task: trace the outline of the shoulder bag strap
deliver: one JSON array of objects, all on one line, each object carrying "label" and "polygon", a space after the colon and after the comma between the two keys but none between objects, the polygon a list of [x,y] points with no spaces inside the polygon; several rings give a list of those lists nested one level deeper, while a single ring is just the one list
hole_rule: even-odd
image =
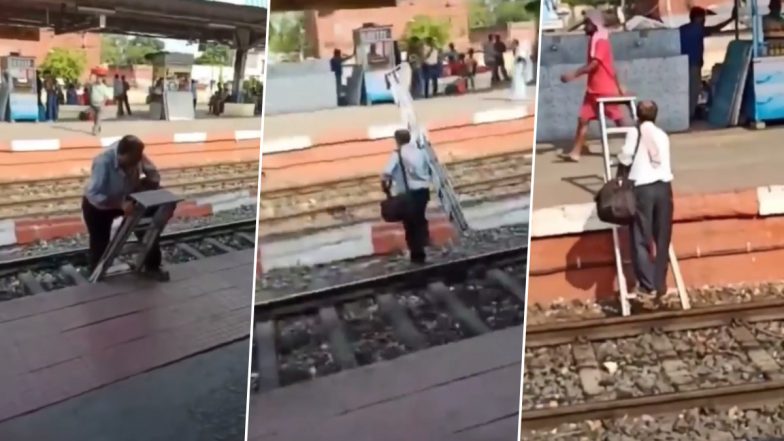
[{"label": "shoulder bag strap", "polygon": [[402,156],[402,148],[398,149],[397,153],[399,162],[399,166],[400,166],[403,178],[405,190],[406,194],[410,191],[407,177],[407,173],[404,162]]},{"label": "shoulder bag strap", "polygon": [[634,163],[640,146],[641,140],[641,129],[639,125],[637,125],[636,128],[638,138],[636,142],[635,148],[630,165],[630,170]]}]

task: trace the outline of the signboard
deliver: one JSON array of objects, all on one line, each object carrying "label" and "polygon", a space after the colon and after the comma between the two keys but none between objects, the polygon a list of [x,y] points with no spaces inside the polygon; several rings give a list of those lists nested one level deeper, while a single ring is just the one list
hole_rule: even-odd
[{"label": "signboard", "polygon": [[25,27],[4,25],[0,25],[0,39],[28,41],[40,41],[40,28],[34,27]]},{"label": "signboard", "polygon": [[377,28],[359,29],[360,43],[370,44],[392,40],[392,33],[391,28],[387,27],[388,28]]}]

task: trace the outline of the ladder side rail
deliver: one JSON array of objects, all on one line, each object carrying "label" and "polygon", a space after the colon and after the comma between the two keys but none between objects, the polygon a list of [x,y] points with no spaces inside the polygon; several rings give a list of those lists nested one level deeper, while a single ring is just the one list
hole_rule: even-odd
[{"label": "ladder side rail", "polygon": [[[613,249],[622,311],[623,316],[627,316],[631,314],[631,307],[629,302],[626,278],[623,269],[623,265],[618,227],[614,225],[612,227]],[[604,183],[608,182],[612,177],[611,162],[608,136],[607,133],[607,121],[605,113],[605,101],[599,100],[599,110],[600,132],[603,152],[604,172]]]},{"label": "ladder side rail", "polygon": [[100,259],[89,279],[90,283],[96,283],[102,279],[114,260],[120,252],[136,226],[144,215],[144,209],[137,208],[131,216],[124,218],[119,229],[118,229],[107,248]]},{"label": "ladder side rail", "polygon": [[[146,230],[140,241],[140,246],[139,250],[136,254],[134,264],[134,271],[141,272],[144,267],[144,262],[151,251],[155,243],[160,237],[169,220],[173,214],[177,204],[175,203],[168,203],[153,208],[154,212],[151,217],[151,224]],[[149,209],[145,209],[145,212],[149,212]]]}]

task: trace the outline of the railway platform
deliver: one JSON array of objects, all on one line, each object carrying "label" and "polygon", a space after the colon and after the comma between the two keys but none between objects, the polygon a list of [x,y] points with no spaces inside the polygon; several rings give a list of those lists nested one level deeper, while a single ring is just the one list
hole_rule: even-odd
[{"label": "railway platform", "polygon": [[[246,338],[249,334],[253,265],[253,249],[248,249],[169,266],[171,282],[158,283],[129,276],[119,276],[94,285],[81,283],[74,286],[0,302],[0,346],[4,355],[0,375],[6,398],[0,405],[0,422],[4,422],[195,355]],[[2,436],[6,426],[0,424],[0,438],[13,439]]]},{"label": "railway platform", "polygon": [[467,441],[501,440],[516,436],[518,420],[522,327],[514,327],[487,335],[442,346],[387,362],[356,369],[251,397],[249,416],[249,441],[287,441],[301,440],[304,434],[319,434],[319,440],[372,439],[382,441],[398,441],[402,435],[410,439],[445,439]]},{"label": "railway platform", "polygon": [[[784,189],[780,171],[784,163],[779,148],[783,129],[773,128],[757,132],[739,128],[724,130],[690,132],[671,136],[675,199],[675,221],[673,243],[687,287],[696,288],[712,285],[753,284],[783,279],[780,263],[784,253]],[[602,159],[600,155],[584,156],[580,163],[564,163],[556,158],[556,145],[537,145],[536,198],[532,213],[532,255],[538,256],[530,265],[530,301],[547,305],[559,299],[599,300],[615,298],[617,287],[609,226],[596,218],[592,194],[600,188],[602,181]],[[626,254],[626,232],[622,232],[622,251]],[[599,152],[601,148],[594,142],[592,151]],[[627,280],[633,274],[627,265]]]}]

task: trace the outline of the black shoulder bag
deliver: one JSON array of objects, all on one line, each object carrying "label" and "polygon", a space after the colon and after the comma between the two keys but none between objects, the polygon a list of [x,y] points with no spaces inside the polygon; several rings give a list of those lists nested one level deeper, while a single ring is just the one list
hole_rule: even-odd
[{"label": "black shoulder bag", "polygon": [[595,197],[596,208],[599,219],[604,222],[619,225],[630,225],[634,219],[636,212],[636,201],[634,193],[634,182],[628,179],[629,172],[635,161],[641,140],[641,132],[638,125],[637,130],[638,137],[630,166],[627,167],[620,164],[616,176],[605,183]]},{"label": "black shoulder bag", "polygon": [[407,178],[407,174],[402,157],[401,150],[398,150],[398,159],[403,177],[405,192],[392,197],[387,188],[386,199],[380,202],[381,214],[382,219],[386,222],[400,222],[409,218],[412,210],[412,202]]}]

